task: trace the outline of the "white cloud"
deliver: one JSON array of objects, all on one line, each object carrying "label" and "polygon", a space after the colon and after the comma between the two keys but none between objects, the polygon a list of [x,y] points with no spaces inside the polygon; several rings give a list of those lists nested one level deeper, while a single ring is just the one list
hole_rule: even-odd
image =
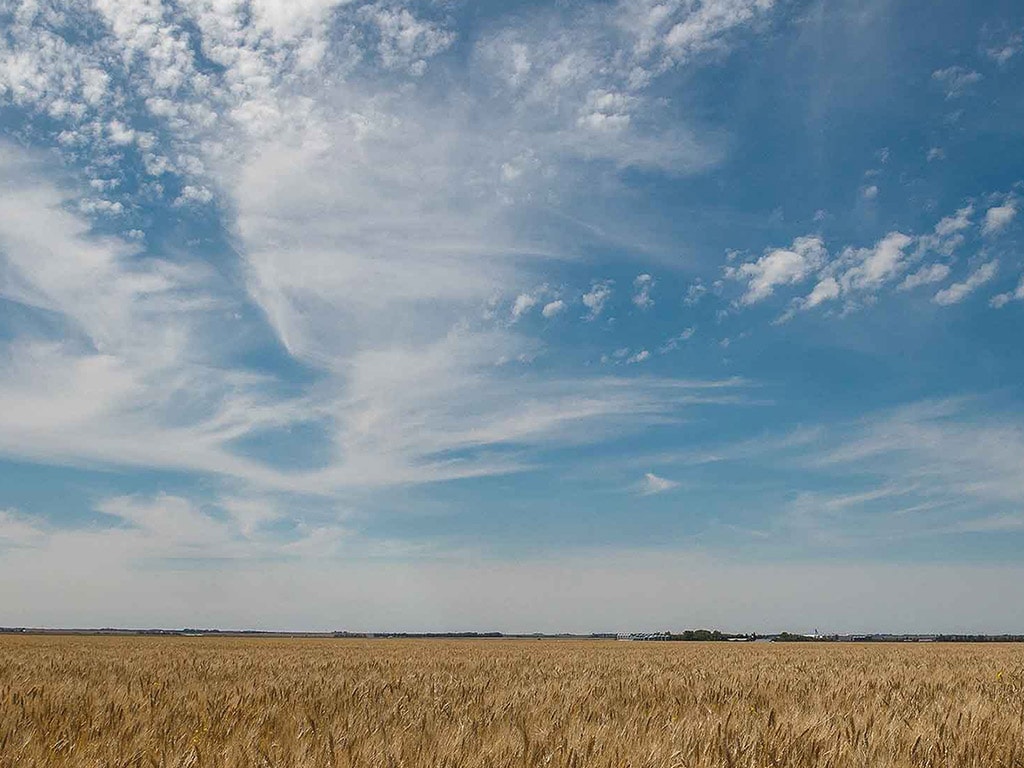
[{"label": "white cloud", "polygon": [[971,226],[971,218],[974,213],[974,209],[973,205],[967,205],[957,210],[955,214],[942,218],[937,224],[934,229],[935,234],[940,237],[945,238],[955,235],[967,229]]},{"label": "white cloud", "polygon": [[[714,0],[702,4],[685,18],[675,23],[669,28],[663,43],[673,56],[684,57],[719,46],[724,33],[738,26],[749,22],[773,6],[773,0]],[[680,5],[678,3],[670,3],[668,7]]]},{"label": "white cloud", "polygon": [[592,130],[606,132],[618,132],[629,127],[631,119],[629,110],[636,100],[625,94],[600,90],[595,90],[588,95],[586,104],[581,110],[577,122],[579,126]]},{"label": "white cloud", "polygon": [[[141,152],[147,174],[178,174],[193,190],[218,189],[252,147],[245,140],[281,141],[285,135],[323,135],[326,118],[352,119],[366,129],[403,119],[390,100],[405,100],[408,82],[391,88],[372,72],[360,71],[369,82],[363,98],[370,108],[337,109],[355,90],[354,79],[337,88],[351,70],[372,60],[385,70],[418,78],[432,58],[450,48],[456,38],[448,9],[391,2],[348,3],[337,0],[259,0],[253,3],[183,0],[171,14],[161,2],[98,0],[94,9],[76,6],[58,14],[19,13],[11,29],[10,50],[0,48],[0,91],[9,91],[18,103],[65,120],[73,158],[88,152],[111,158],[110,150]],[[472,145],[480,131],[508,147],[507,157],[531,157],[531,165],[550,173],[566,155],[681,172],[705,168],[722,156],[712,141],[702,142],[676,120],[651,120],[661,107],[646,92],[654,78],[680,66],[697,66],[730,46],[729,36],[769,12],[773,4],[764,0],[717,0],[696,8],[676,0],[648,13],[630,2],[504,19],[486,31],[474,48],[473,78],[450,91],[449,116],[475,102],[481,114],[464,116],[465,145]],[[630,123],[625,134],[581,140],[591,121],[579,115],[597,116],[602,124]],[[511,66],[513,93],[493,99],[506,79],[505,63]],[[522,175],[522,164],[509,160],[502,171],[505,177]],[[137,116],[126,93],[146,106],[150,115]],[[641,115],[640,126],[631,125],[631,115]]]},{"label": "white cloud", "polygon": [[1002,413],[989,396],[912,403],[879,412],[859,415],[848,423],[832,422],[773,437],[760,437],[713,449],[688,453],[637,457],[635,467],[656,460],[656,466],[691,465],[712,462],[729,465],[730,476],[739,476],[755,466],[773,478],[786,477],[789,501],[777,498],[775,511],[767,500],[765,515],[773,520],[755,533],[784,547],[798,538],[815,547],[871,550],[881,542],[916,539],[930,542],[970,529],[981,533],[1012,528],[1024,502],[1024,430],[1013,408]]},{"label": "white cloud", "polygon": [[379,35],[378,51],[383,65],[389,69],[404,69],[416,76],[422,75],[426,68],[428,60],[448,49],[455,41],[455,33],[437,24],[415,17],[408,8],[393,7],[389,4],[377,3],[365,7],[364,11],[377,27]]},{"label": "white cloud", "polygon": [[[284,86],[305,74],[327,47],[327,16],[341,4],[336,0],[260,0],[250,3],[185,0],[171,11],[163,2],[98,0],[91,5],[74,3],[42,13],[17,14],[0,49],[0,95],[10,88],[20,106],[63,122],[62,147],[73,161],[92,154],[105,162],[140,154],[148,174],[179,173],[197,189],[208,182],[199,155],[215,159],[220,167],[241,148],[236,131],[276,136],[284,126],[304,123],[309,111],[309,100],[296,99]],[[333,62],[339,71],[347,66],[347,56],[339,51]],[[198,51],[217,68],[212,69],[196,62]],[[134,105],[144,103],[150,115],[139,114]]]},{"label": "white cloud", "polygon": [[911,485],[929,498],[933,497],[959,507],[961,520],[965,511],[976,512],[992,508],[988,505],[1006,505],[1015,510],[1024,502],[1024,434],[1018,420],[1010,416],[997,417],[990,412],[976,413],[979,401],[963,399],[930,401],[907,405],[863,419],[833,449],[825,450],[818,446],[809,458],[814,466],[825,469],[836,468],[845,474],[855,471],[875,474],[898,486]]},{"label": "white cloud", "polygon": [[[252,290],[288,349],[296,356],[332,372],[342,402],[330,405],[338,451],[347,460],[325,472],[318,482],[344,482],[346,478],[375,478],[374,482],[464,473],[503,471],[492,457],[441,463],[429,457],[456,449],[471,453],[507,440],[527,445],[575,430],[582,422],[610,417],[612,404],[581,381],[576,398],[548,390],[542,382],[507,381],[494,362],[516,358],[533,348],[533,341],[507,330],[486,329],[468,321],[495,291],[521,280],[513,234],[498,215],[502,209],[477,193],[478,173],[454,158],[473,159],[461,129],[449,131],[436,122],[425,131],[414,111],[398,122],[374,122],[371,133],[336,137],[337,146],[287,148],[254,156],[236,190],[241,240],[254,277]],[[596,283],[583,301],[592,318],[600,315],[611,293],[610,283]],[[532,292],[517,302],[519,314],[538,304]],[[383,168],[399,185],[377,182]],[[341,218],[329,212],[349,211]]]},{"label": "white cloud", "polygon": [[99,192],[105,192],[115,190],[120,184],[120,180],[115,178],[110,179],[91,179],[89,182],[89,186],[93,189]]},{"label": "white cloud", "polygon": [[939,254],[946,257],[952,257],[956,251],[965,241],[967,232],[973,225],[973,217],[975,210],[973,204],[969,204],[960,208],[953,214],[942,218],[935,226],[932,233],[917,236],[914,251],[908,258],[908,263],[920,260],[928,254]]},{"label": "white cloud", "polygon": [[[788,308],[774,323],[786,323],[798,313],[840,298],[844,300],[843,313],[853,311],[876,300],[879,294],[916,265],[917,269],[897,283],[896,291],[905,291],[944,280],[950,273],[950,267],[943,263],[921,263],[929,256],[938,255],[952,261],[974,225],[975,206],[967,204],[938,221],[931,232],[921,235],[910,235],[897,231],[890,232],[870,247],[847,246],[830,258],[823,241],[815,235],[797,239],[792,249],[769,250],[760,260],[735,265],[736,251],[730,251],[724,271],[726,277],[746,281],[747,289],[739,303],[749,305],[765,299],[781,286],[797,284],[813,278],[817,280],[810,294],[792,299]],[[963,286],[952,286],[949,292],[941,292],[937,302],[954,302],[963,296]],[[1006,205],[1013,206],[1014,200],[1008,200]],[[797,247],[802,242],[804,251]]]},{"label": "white cloud", "polygon": [[[253,290],[294,355],[318,367],[330,386],[291,396],[280,395],[276,380],[226,365],[222,350],[237,334],[219,311],[236,299],[215,293],[216,282],[197,268],[140,258],[137,245],[89,234],[89,224],[64,208],[69,192],[31,175],[39,169],[9,149],[0,192],[0,293],[7,298],[60,315],[87,340],[24,338],[0,346],[0,454],[44,462],[156,467],[222,475],[252,488],[332,495],[350,486],[374,487],[512,472],[524,468],[519,459],[494,457],[488,447],[513,444],[519,449],[567,441],[595,441],[646,424],[692,402],[692,395],[668,380],[546,379],[507,374],[494,364],[503,356],[512,360],[532,350],[531,341],[506,329],[471,327],[466,320],[495,286],[496,266],[480,260],[481,249],[467,247],[465,259],[435,264],[436,274],[420,268],[402,284],[403,264],[369,296],[358,276],[374,277],[376,251],[329,250],[352,239],[338,236],[337,216],[308,217],[307,201],[354,191],[330,163],[321,172],[285,157],[295,176],[277,168],[252,188],[267,198],[240,197],[240,245],[252,265]],[[328,461],[317,467],[290,470],[248,458],[235,447],[240,440],[313,421],[324,427]],[[425,258],[433,241],[421,237],[413,256]],[[385,221],[389,238],[401,232],[398,218]],[[447,231],[443,219],[423,231]],[[452,450],[464,453],[458,462],[444,458]],[[340,328],[356,330],[357,345]],[[307,310],[326,302],[318,317]],[[382,327],[381,310],[393,323]]]},{"label": "white cloud", "polygon": [[868,200],[872,200],[878,197],[879,189],[877,185],[871,185],[866,187],[861,190],[861,194],[864,199]]},{"label": "white cloud", "polygon": [[904,291],[931,284],[945,280],[951,272],[950,267],[944,264],[929,264],[922,267],[915,272],[907,276],[898,286],[898,290]]},{"label": "white cloud", "polygon": [[180,195],[174,200],[173,205],[180,207],[181,206],[195,205],[200,206],[209,204],[213,199],[213,194],[210,190],[203,186],[186,185],[182,189]]},{"label": "white cloud", "polygon": [[721,158],[720,144],[708,138],[702,141],[677,120],[656,128],[648,117],[662,107],[650,91],[656,79],[679,67],[696,67],[730,49],[731,33],[739,32],[769,12],[774,4],[766,0],[710,0],[697,6],[682,0],[663,2],[622,0],[618,2],[549,8],[533,13],[517,25],[503,26],[479,40],[475,48],[476,70],[492,77],[501,99],[494,107],[510,104],[517,108],[503,119],[521,121],[527,115],[534,144],[556,154],[606,161],[618,167],[643,167],[684,174],[706,167]]},{"label": "white cloud", "polygon": [[647,361],[650,357],[650,352],[645,349],[641,349],[626,359],[627,364],[638,364]]},{"label": "white cloud", "polygon": [[[252,6],[255,27],[271,32],[277,41],[287,41],[314,30],[326,20],[328,15],[335,7],[345,4],[346,0],[254,0]],[[219,6],[228,17],[229,9],[237,12],[235,2],[226,2]]]},{"label": "white cloud", "polygon": [[175,468],[227,474],[256,483],[287,487],[304,484],[232,453],[231,442],[259,430],[324,417],[326,404],[300,400],[276,400],[260,392],[269,383],[256,375],[215,365],[216,337],[229,340],[234,332],[220,321],[215,330],[208,315],[221,301],[199,286],[210,276],[179,264],[137,259],[137,247],[114,239],[90,237],[88,224],[62,209],[68,193],[33,176],[39,169],[4,147],[0,153],[8,181],[0,190],[0,295],[63,316],[87,342],[85,347],[71,340],[51,340],[30,336],[0,347],[0,397],[9,407],[0,412],[0,453],[48,461],[82,461]]},{"label": "white cloud", "polygon": [[218,505],[226,512],[241,535],[246,538],[251,538],[266,525],[284,517],[282,511],[273,503],[264,498],[252,497],[229,497],[220,499]]},{"label": "white cloud", "polygon": [[776,287],[799,283],[806,279],[825,263],[828,255],[822,240],[817,235],[795,238],[790,249],[777,249],[769,251],[755,262],[748,262],[735,267],[726,267],[725,274],[728,278],[747,282],[747,290],[741,299],[742,304],[754,304],[771,296]]},{"label": "white cloud", "polygon": [[940,147],[930,147],[926,155],[926,159],[929,163],[945,159],[946,155],[945,150]]},{"label": "white cloud", "polygon": [[[113,562],[130,573],[140,564],[150,571],[166,560],[183,561],[212,558],[239,563],[270,562],[298,554],[319,561],[336,556],[343,538],[354,539],[351,533],[337,523],[315,527],[300,523],[290,532],[274,531],[266,525],[281,520],[284,515],[271,502],[229,497],[203,505],[181,496],[158,494],[154,496],[124,496],[104,498],[95,505],[100,517],[88,528],[42,525],[37,521],[0,511],[0,549],[10,556],[23,555],[51,562],[79,557],[92,558],[102,553],[104,562]],[[332,532],[332,546],[324,547],[324,531]]]},{"label": "white cloud", "polygon": [[[675,381],[577,377],[549,380],[494,365],[501,359],[528,359],[540,345],[518,325],[480,322],[481,305],[532,278],[543,258],[573,253],[573,236],[536,236],[521,225],[540,204],[556,209],[606,186],[587,183],[631,165],[682,173],[712,166],[722,155],[712,131],[704,141],[666,112],[649,87],[669,70],[715,60],[742,28],[771,9],[764,0],[669,4],[658,22],[630,2],[553,10],[488,28],[470,53],[472,72],[439,89],[428,64],[455,44],[448,7],[318,0],[244,2],[99,0],[52,14],[19,15],[0,41],[0,98],[57,125],[55,143],[65,159],[96,177],[121,171],[120,184],[83,193],[17,149],[0,148],[0,294],[56,321],[38,324],[0,345],[0,454],[39,462],[170,469],[221,476],[256,501],[212,512],[194,502],[172,498],[107,500],[103,512],[119,518],[124,551],[182,520],[178,551],[200,551],[203,538],[231,550],[262,526],[261,492],[338,495],[347,488],[388,486],[512,472],[531,465],[535,446],[600,440],[664,419],[694,401],[695,392]],[[161,259],[147,252],[141,229],[119,238],[99,236],[85,216],[176,204],[175,218],[187,219],[216,196],[241,286],[191,260],[208,242]],[[322,435],[323,458],[300,470],[248,455],[242,445],[310,424]],[[256,372],[241,365],[256,338],[280,341],[282,370]],[[594,282],[581,300],[591,320],[606,312],[613,283]],[[315,525],[317,541],[334,548],[346,532]],[[517,302],[520,316],[548,295],[539,293]],[[315,375],[296,383],[285,370],[294,364]],[[561,298],[542,307],[547,318],[565,310]]]},{"label": "white cloud", "polygon": [[664,354],[678,349],[681,343],[687,341],[693,337],[696,332],[696,328],[691,326],[685,329],[679,334],[667,340],[658,350],[659,354]]},{"label": "white cloud", "polygon": [[968,276],[963,282],[955,283],[935,294],[933,300],[936,304],[947,306],[961,302],[971,293],[979,287],[990,281],[996,274],[998,267],[998,261],[992,261],[982,265]]},{"label": "white cloud", "polygon": [[685,305],[690,306],[696,305],[707,292],[708,288],[704,285],[702,280],[699,278],[689,285],[683,300]]},{"label": "white cloud", "polygon": [[549,319],[561,314],[565,310],[567,306],[564,300],[559,299],[548,303],[542,308],[542,316]]},{"label": "white cloud", "polygon": [[942,86],[948,100],[962,96],[974,85],[983,79],[980,73],[961,66],[953,66],[937,70],[932,73],[932,78]]},{"label": "white cloud", "polygon": [[1011,301],[1017,300],[1024,301],[1024,277],[1022,277],[1019,283],[1014,291],[1002,293],[995,296],[990,300],[990,305],[994,308],[998,309],[1003,307]]},{"label": "white cloud", "polygon": [[648,472],[644,476],[639,485],[639,492],[643,495],[654,495],[667,492],[675,489],[681,486],[679,482],[670,480],[652,473]]},{"label": "white cloud", "polygon": [[771,471],[771,477],[788,477],[789,500],[777,499],[771,522],[753,533],[784,547],[799,539],[804,546],[872,550],[878,543],[915,539],[930,541],[971,528],[997,530],[1019,513],[1024,496],[1021,476],[1024,436],[1017,414],[993,412],[991,397],[919,402],[859,417],[847,423],[834,422],[780,437],[752,439],[714,450],[659,457],[662,466],[678,463],[733,462],[736,477],[752,466]]},{"label": "white cloud", "polygon": [[535,295],[524,293],[517,296],[513,303],[511,314],[512,321],[515,322],[537,305],[539,299]]},{"label": "white cloud", "polygon": [[830,276],[823,279],[817,284],[809,295],[804,300],[802,304],[803,308],[807,309],[815,307],[825,302],[838,298],[840,291],[840,287],[835,278]]},{"label": "white cloud", "polygon": [[985,50],[986,55],[1000,66],[1004,66],[1024,50],[1024,34],[1018,33],[1013,33],[1004,40],[988,47]]},{"label": "white cloud", "polygon": [[985,220],[982,229],[983,234],[989,236],[997,234],[1005,229],[1012,222],[1016,215],[1017,211],[1015,202],[1011,200],[1000,206],[995,206],[990,208],[986,211]]},{"label": "white cloud", "polygon": [[876,289],[900,273],[905,265],[906,251],[913,242],[912,238],[899,232],[890,232],[871,249],[846,249],[840,258],[840,262],[852,264],[839,279],[844,290],[853,290],[870,291]]},{"label": "white cloud", "polygon": [[612,352],[610,358],[616,360],[621,361],[629,356],[630,352],[630,347],[620,347]]},{"label": "white cloud", "polygon": [[612,281],[606,280],[593,283],[590,290],[584,293],[581,298],[584,305],[588,310],[587,319],[593,320],[601,315],[607,302],[610,298],[612,294]]},{"label": "white cloud", "polygon": [[[142,241],[97,238],[68,208],[81,210],[76,189],[32,183],[3,196],[3,233],[16,243],[4,261],[4,294],[67,319],[81,339],[28,338],[4,347],[0,392],[20,409],[3,415],[0,452],[50,461],[136,464],[218,473],[259,487],[329,493],[350,485],[387,485],[513,471],[519,461],[486,455],[486,446],[528,446],[590,432],[597,440],[613,422],[636,424],[677,407],[674,391],[647,381],[607,390],[609,382],[518,380],[495,362],[534,355],[539,343],[515,328],[481,325],[479,308],[536,269],[538,254],[562,257],[572,248],[572,237],[535,238],[520,225],[539,202],[570,198],[590,180],[631,164],[683,172],[714,164],[721,154],[676,120],[666,120],[648,90],[654,77],[713,58],[732,42],[726,37],[771,9],[763,0],[691,5],[675,1],[660,22],[641,30],[634,2],[550,12],[495,23],[470,50],[472,71],[452,88],[421,85],[429,63],[456,41],[447,10],[388,2],[349,4],[329,0],[181,1],[172,12],[161,2],[100,0],[55,21],[20,16],[0,45],[0,90],[27,111],[59,121],[65,158],[140,171],[146,206],[171,202],[185,209],[221,201],[244,290],[141,252]],[[245,457],[236,445],[264,432],[311,421],[324,431],[325,466],[292,472]],[[270,331],[293,361],[317,372],[317,386],[284,388],[276,375],[236,368],[242,342]],[[606,312],[613,284],[596,281],[582,299],[590,320]],[[603,115],[625,125],[610,135],[578,123],[580,115]],[[34,211],[33,235],[25,235],[16,220],[23,206]],[[565,309],[559,299],[544,306],[545,316]],[[258,319],[233,310],[255,304]]]},{"label": "white cloud", "polygon": [[634,305],[643,310],[650,309],[655,304],[650,294],[655,285],[655,281],[651,275],[645,273],[637,276],[634,281],[634,293],[632,299]]},{"label": "white cloud", "polygon": [[112,120],[107,127],[107,132],[112,142],[118,145],[129,145],[135,142],[136,136],[136,132],[126,126],[118,120]]},{"label": "white cloud", "polygon": [[118,497],[105,500],[98,506],[99,512],[117,518],[144,536],[149,547],[159,547],[161,555],[204,554],[216,551],[221,557],[226,555],[225,547],[230,544],[233,533],[228,525],[205,514],[184,498],[163,495],[150,499]]},{"label": "white cloud", "polygon": [[124,213],[124,207],[121,202],[102,199],[84,198],[78,202],[78,207],[80,211],[88,215],[93,215],[102,214],[114,216],[118,216]]}]

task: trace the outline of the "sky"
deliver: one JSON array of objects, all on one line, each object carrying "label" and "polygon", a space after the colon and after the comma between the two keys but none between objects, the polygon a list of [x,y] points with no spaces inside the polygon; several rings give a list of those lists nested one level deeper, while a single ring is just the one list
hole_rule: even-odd
[{"label": "sky", "polygon": [[525,0],[0,0],[0,625],[384,630],[615,631],[713,627],[731,631],[1024,632],[1024,119],[1024,7],[1014,0]]}]

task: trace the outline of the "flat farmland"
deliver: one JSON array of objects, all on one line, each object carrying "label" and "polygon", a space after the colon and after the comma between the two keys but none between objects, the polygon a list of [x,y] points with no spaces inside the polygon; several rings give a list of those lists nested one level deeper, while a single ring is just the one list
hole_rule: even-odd
[{"label": "flat farmland", "polygon": [[0,768],[117,766],[295,766],[447,766],[457,768],[520,766],[640,767],[895,766],[975,767],[1024,766],[1024,646],[988,644],[759,644],[522,640],[349,640],[116,637],[0,636]]}]

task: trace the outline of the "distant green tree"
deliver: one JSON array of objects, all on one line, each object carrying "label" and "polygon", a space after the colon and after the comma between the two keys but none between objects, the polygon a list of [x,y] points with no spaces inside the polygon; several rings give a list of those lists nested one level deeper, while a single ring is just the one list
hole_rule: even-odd
[{"label": "distant green tree", "polygon": [[785,631],[777,635],[775,639],[778,642],[808,642],[813,639],[805,635],[790,633]]}]

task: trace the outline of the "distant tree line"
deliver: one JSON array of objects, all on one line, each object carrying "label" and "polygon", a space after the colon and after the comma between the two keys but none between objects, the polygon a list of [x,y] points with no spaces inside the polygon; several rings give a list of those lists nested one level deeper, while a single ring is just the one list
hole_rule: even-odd
[{"label": "distant tree line", "polygon": [[717,630],[697,629],[695,630],[686,630],[680,633],[670,633],[668,639],[676,641],[698,641],[702,642],[715,641],[725,641],[735,636],[724,634]]},{"label": "distant tree line", "polygon": [[812,642],[818,640],[837,640],[837,637],[816,637],[784,631],[771,638],[775,642]]}]

